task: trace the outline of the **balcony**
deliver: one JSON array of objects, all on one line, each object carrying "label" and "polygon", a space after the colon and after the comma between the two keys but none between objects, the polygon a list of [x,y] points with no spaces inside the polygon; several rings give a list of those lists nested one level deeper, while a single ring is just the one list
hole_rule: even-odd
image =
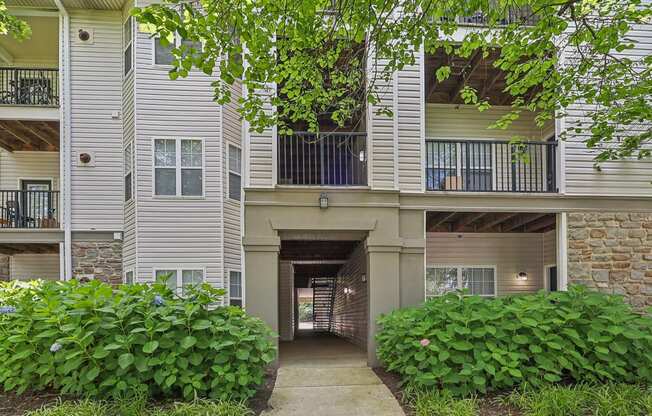
[{"label": "balcony", "polygon": [[367,186],[366,139],[366,132],[345,132],[318,134],[303,132],[296,132],[292,135],[280,136],[278,140],[278,173],[278,184],[283,185],[316,186]]},{"label": "balcony", "polygon": [[[514,23],[532,26],[538,22],[539,17],[535,15],[530,7],[509,7],[506,12],[504,18],[497,23],[504,26]],[[464,25],[469,25],[484,26],[488,24],[488,16],[481,12],[478,12],[471,15],[458,17],[458,23]]]},{"label": "balcony", "polygon": [[50,107],[59,107],[59,73],[58,69],[1,67],[0,67],[0,105],[25,106]]},{"label": "balcony", "polygon": [[59,202],[59,191],[23,190],[0,190],[0,228],[19,229],[48,229],[59,228],[60,221],[58,212]]},{"label": "balcony", "polygon": [[539,142],[533,141],[514,143],[507,141],[479,140],[426,140],[426,186],[428,191],[481,192],[544,193],[557,193],[557,141]]}]

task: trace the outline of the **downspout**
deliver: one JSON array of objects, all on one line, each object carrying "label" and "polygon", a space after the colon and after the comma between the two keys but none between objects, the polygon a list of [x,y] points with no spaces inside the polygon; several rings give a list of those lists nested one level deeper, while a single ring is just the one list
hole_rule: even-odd
[{"label": "downspout", "polygon": [[72,278],[71,210],[71,137],[70,133],[71,123],[71,107],[70,103],[71,99],[70,76],[70,17],[66,9],[61,0],[54,0],[55,3],[63,19],[62,36],[62,42],[60,56],[60,85],[62,85],[62,94],[63,99],[60,102],[61,123],[60,124],[60,156],[62,160],[60,162],[60,176],[62,180],[60,185],[62,189],[62,210],[64,230],[64,280],[68,280]]}]

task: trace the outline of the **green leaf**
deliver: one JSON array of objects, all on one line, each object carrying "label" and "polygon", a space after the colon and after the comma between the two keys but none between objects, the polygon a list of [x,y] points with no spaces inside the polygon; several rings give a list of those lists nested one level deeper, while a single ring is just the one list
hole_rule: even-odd
[{"label": "green leaf", "polygon": [[195,337],[191,336],[187,336],[182,339],[180,345],[183,350],[188,349],[192,347],[197,343],[197,339]]},{"label": "green leaf", "polygon": [[124,369],[131,365],[134,361],[134,356],[130,353],[125,353],[121,355],[120,355],[118,359],[118,363],[121,368]]},{"label": "green leaf", "polygon": [[92,367],[86,374],[86,378],[89,382],[94,380],[99,375],[100,371],[99,367]]},{"label": "green leaf", "polygon": [[455,349],[459,351],[469,351],[473,349],[473,344],[467,341],[455,341],[451,343],[451,346]]},{"label": "green leaf", "polygon": [[152,340],[154,341],[150,341],[145,344],[144,345],[142,351],[147,354],[150,354],[154,352],[159,346],[159,345],[158,341]]}]

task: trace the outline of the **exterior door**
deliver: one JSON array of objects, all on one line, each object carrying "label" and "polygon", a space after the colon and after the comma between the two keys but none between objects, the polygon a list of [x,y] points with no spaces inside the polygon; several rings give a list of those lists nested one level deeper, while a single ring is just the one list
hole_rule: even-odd
[{"label": "exterior door", "polygon": [[556,266],[552,266],[548,268],[548,272],[549,290],[551,292],[557,291],[558,289],[557,274],[557,268]]},{"label": "exterior door", "polygon": [[52,190],[52,180],[27,180],[21,180],[21,186],[22,194],[21,203],[22,211],[21,209],[23,226],[30,227],[37,227],[43,219],[49,218],[53,215],[52,198],[50,191]]}]

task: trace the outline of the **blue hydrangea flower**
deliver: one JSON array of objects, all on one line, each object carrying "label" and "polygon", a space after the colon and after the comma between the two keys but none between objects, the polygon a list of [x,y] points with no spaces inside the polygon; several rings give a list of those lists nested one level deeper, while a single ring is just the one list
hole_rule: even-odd
[{"label": "blue hydrangea flower", "polygon": [[16,312],[16,308],[12,306],[4,306],[0,307],[0,314],[9,314],[14,313]]},{"label": "blue hydrangea flower", "polygon": [[58,351],[62,348],[62,344],[56,342],[52,344],[50,348],[50,351],[54,353]]},{"label": "blue hydrangea flower", "polygon": [[165,302],[162,296],[160,295],[155,295],[153,302],[154,305],[156,306],[160,306],[164,305]]}]

